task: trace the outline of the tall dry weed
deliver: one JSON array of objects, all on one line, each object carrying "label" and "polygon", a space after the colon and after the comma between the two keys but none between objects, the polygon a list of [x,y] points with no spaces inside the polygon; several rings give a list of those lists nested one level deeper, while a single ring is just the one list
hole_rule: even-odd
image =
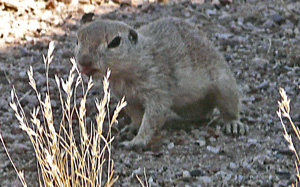
[{"label": "tall dry weed", "polygon": [[[109,69],[103,81],[104,97],[101,101],[96,100],[97,115],[95,117],[95,123],[87,124],[86,115],[86,102],[89,90],[93,87],[93,80],[90,77],[86,90],[81,75],[77,67],[74,59],[71,59],[72,67],[66,81],[55,75],[55,79],[58,90],[61,106],[61,119],[54,119],[56,115],[53,113],[49,88],[49,66],[53,59],[54,42],[50,42],[47,56],[43,56],[46,72],[46,84],[47,90],[44,96],[37,88],[32,67],[28,70],[29,83],[36,94],[40,106],[33,108],[29,120],[24,111],[16,94],[15,87],[11,92],[11,101],[10,105],[13,110],[22,130],[26,132],[32,143],[35,153],[38,165],[39,175],[39,185],[45,187],[71,187],[78,186],[91,187],[102,186],[109,187],[113,185],[117,178],[114,174],[114,162],[111,157],[111,143],[114,139],[111,134],[111,128],[113,124],[117,123],[117,117],[121,109],[126,106],[124,98],[119,102],[114,112],[113,116],[108,123],[108,133],[105,137],[103,134],[103,127],[108,112],[108,108],[110,101],[110,92],[108,79],[110,75]],[[22,170],[18,171],[10,157],[4,144],[1,133],[0,138],[11,161],[23,185],[27,187]],[[80,139],[79,143],[75,141],[74,132],[74,119],[78,120]],[[82,89],[83,96],[80,100],[79,106],[76,105],[76,93],[78,88]],[[57,120],[61,124],[54,124]],[[59,130],[54,129],[59,125]]]},{"label": "tall dry weed", "polygon": [[293,187],[296,186],[298,186],[298,183],[300,183],[300,176],[299,171],[300,161],[298,152],[294,145],[292,137],[292,135],[288,133],[286,125],[284,122],[283,118],[285,118],[287,119],[290,126],[292,127],[293,131],[292,131],[296,137],[299,142],[300,142],[300,132],[298,126],[295,125],[292,120],[290,114],[290,98],[289,100],[284,89],[282,88],[281,87],[279,91],[281,96],[281,101],[278,101],[278,104],[279,108],[277,112],[277,114],[280,119],[282,127],[283,127],[284,135],[285,140],[288,142],[289,146],[288,146],[291,151],[293,151],[294,155],[295,155],[296,159],[294,163],[296,168],[297,181],[294,186],[294,184],[292,184]]}]

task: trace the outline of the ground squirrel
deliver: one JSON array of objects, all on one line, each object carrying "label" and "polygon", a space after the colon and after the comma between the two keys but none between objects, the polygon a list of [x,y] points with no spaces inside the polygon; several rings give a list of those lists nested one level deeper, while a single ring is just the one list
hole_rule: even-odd
[{"label": "ground squirrel", "polygon": [[113,93],[118,99],[125,95],[128,105],[124,110],[131,118],[131,126],[139,130],[133,140],[121,143],[127,147],[147,145],[151,140],[155,132],[161,128],[168,118],[198,120],[217,107],[225,124],[226,132],[234,135],[239,134],[245,134],[248,126],[241,124],[239,116],[239,96],[236,82],[222,54],[215,49],[204,33],[188,22],[178,18],[163,18],[143,26],[136,30],[123,22],[108,20],[98,20],[85,25],[78,30],[77,35],[78,42],[75,51],[75,55],[83,73],[94,76],[105,74],[107,68],[111,68],[111,75],[110,82]]}]

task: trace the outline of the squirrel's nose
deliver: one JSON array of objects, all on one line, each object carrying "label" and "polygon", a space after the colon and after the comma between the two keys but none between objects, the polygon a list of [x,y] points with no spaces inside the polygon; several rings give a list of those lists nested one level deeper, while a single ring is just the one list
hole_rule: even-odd
[{"label": "squirrel's nose", "polygon": [[85,54],[81,56],[79,60],[79,64],[82,66],[88,66],[92,65],[93,61],[92,57],[90,55],[86,54]]}]

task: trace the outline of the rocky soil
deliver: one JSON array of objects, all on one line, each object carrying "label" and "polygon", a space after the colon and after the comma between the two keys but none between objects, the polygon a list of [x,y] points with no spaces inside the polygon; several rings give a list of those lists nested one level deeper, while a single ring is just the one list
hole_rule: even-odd
[{"label": "rocky soil", "polygon": [[[104,18],[124,21],[136,28],[161,17],[172,16],[184,18],[196,24],[207,33],[218,49],[223,53],[237,80],[242,94],[242,122],[249,125],[250,130],[247,136],[237,137],[226,137],[219,129],[220,124],[197,126],[186,124],[176,128],[167,123],[159,134],[160,139],[158,143],[147,150],[128,151],[116,146],[124,137],[117,137],[114,143],[113,154],[116,174],[119,178],[115,186],[141,186],[135,176],[137,174],[143,179],[144,167],[147,175],[147,181],[153,186],[183,186],[187,187],[214,186],[289,186],[296,181],[295,158],[284,139],[281,124],[276,114],[277,102],[280,98],[278,90],[282,86],[291,98],[292,117],[297,125],[300,118],[298,111],[300,107],[299,83],[299,61],[300,27],[299,23],[300,3],[294,0],[275,0],[261,1],[257,0],[225,1],[225,5],[198,0],[193,1],[170,1],[166,4],[146,3],[133,6],[123,3],[119,4],[111,2],[99,4],[95,1],[90,4],[79,3],[67,4],[59,2],[52,6],[49,2],[30,0],[0,1],[0,113],[1,131],[7,147],[18,169],[24,170],[28,186],[38,186],[36,164],[34,152],[28,137],[20,128],[12,110],[9,106],[11,88],[15,87],[25,111],[29,114],[30,110],[38,104],[34,93],[28,84],[27,70],[32,65],[39,89],[44,93],[46,80],[42,54],[46,54],[49,42],[55,40],[54,60],[50,67],[50,90],[55,92],[54,75],[66,78],[71,67],[69,60],[73,55],[73,49],[76,42],[75,33],[80,26],[81,17],[86,13],[93,12],[96,18]],[[16,174],[1,145],[0,147],[0,187],[19,186]],[[89,94],[90,116],[95,113],[94,98],[101,98],[100,85],[96,84]],[[117,129],[124,127],[128,122],[128,117],[122,114]],[[59,112],[60,105],[58,97],[53,96],[52,107]],[[134,136],[129,134],[124,138],[128,139]]]}]

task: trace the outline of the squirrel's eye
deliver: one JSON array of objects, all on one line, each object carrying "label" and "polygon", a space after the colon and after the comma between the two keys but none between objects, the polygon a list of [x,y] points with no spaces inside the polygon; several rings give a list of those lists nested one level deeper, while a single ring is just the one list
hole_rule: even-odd
[{"label": "squirrel's eye", "polygon": [[115,48],[119,46],[120,44],[121,38],[122,37],[118,36],[116,37],[109,43],[107,47],[110,48]]}]

